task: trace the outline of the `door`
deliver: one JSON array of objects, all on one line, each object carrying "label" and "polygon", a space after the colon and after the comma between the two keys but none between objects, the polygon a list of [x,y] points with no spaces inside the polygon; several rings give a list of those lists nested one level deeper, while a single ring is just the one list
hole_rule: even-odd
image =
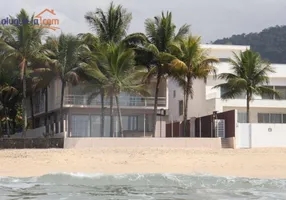
[{"label": "door", "polygon": [[240,148],[250,148],[250,124],[244,123],[239,123],[238,128],[238,133],[236,133],[236,137],[238,142],[237,147]]}]

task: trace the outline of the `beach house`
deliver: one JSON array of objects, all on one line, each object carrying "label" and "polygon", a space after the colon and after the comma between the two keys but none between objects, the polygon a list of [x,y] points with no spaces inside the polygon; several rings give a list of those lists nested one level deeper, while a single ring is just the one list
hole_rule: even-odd
[{"label": "beach house", "polygon": [[[238,110],[238,123],[246,123],[246,94],[242,94],[233,99],[223,100],[220,98],[224,91],[220,88],[214,89],[213,87],[226,81],[224,80],[215,79],[213,74],[208,76],[206,83],[202,80],[195,80],[193,86],[194,95],[193,99],[190,99],[189,104],[188,117],[198,117],[211,114],[215,111],[219,112],[223,112],[231,110]],[[270,73],[268,74],[270,81],[268,86],[275,89],[281,94],[279,99],[275,96],[255,96],[253,101],[250,104],[251,109],[250,116],[250,123],[286,123],[286,64],[271,64],[274,69],[275,69],[276,73]],[[232,72],[231,66],[228,62],[228,58],[233,58],[233,53],[238,53],[250,48],[249,46],[221,45],[203,45],[203,47],[209,50],[209,55],[220,59],[220,63],[216,64],[217,74]],[[182,121],[182,111],[178,105],[183,100],[183,96],[182,92],[178,90],[176,83],[169,84],[170,89],[169,92],[169,114],[170,112],[169,120],[175,119],[178,121]]]},{"label": "beach house", "polygon": [[[84,89],[84,85],[67,86],[65,90],[64,103],[64,116],[65,124],[64,131],[67,137],[100,137],[100,127],[101,103],[99,96],[90,101],[89,96]],[[222,112],[234,109],[238,111],[238,122],[242,123],[246,121],[246,104],[245,95],[238,96],[234,99],[222,100],[220,95],[225,91],[212,88],[225,80],[214,79],[214,75],[209,75],[206,82],[202,80],[195,80],[193,85],[194,95],[193,99],[189,99],[188,118],[197,117],[211,114],[215,111]],[[148,97],[141,97],[123,93],[120,96],[120,103],[122,111],[123,128],[125,137],[146,137],[151,135],[153,124],[152,116],[154,105],[155,79],[147,86],[152,96]],[[281,100],[277,100],[276,96],[256,96],[254,100],[250,103],[251,109],[250,120],[254,123],[286,123],[286,111],[282,111],[286,106],[286,65],[276,64],[272,64],[276,71],[276,73],[269,74],[270,80],[269,87],[273,87],[281,93]],[[158,114],[156,122],[156,132],[155,137],[166,137],[166,123],[183,120],[183,91],[172,79],[164,79],[160,85],[158,108]],[[220,63],[216,64],[217,70],[217,74],[225,72],[230,72],[232,66],[227,62],[229,58],[233,57],[233,52],[238,53],[250,48],[249,46],[223,45],[211,45],[207,44],[201,46],[206,49],[211,57],[215,57],[220,59]],[[61,82],[55,78],[48,89],[48,122],[50,125],[50,129],[57,133],[59,132],[59,113],[61,92],[60,94]],[[45,116],[45,99],[44,94],[39,90],[34,97],[34,112],[36,128],[43,128]],[[119,137],[118,120],[116,116],[116,105],[114,102],[114,133],[110,135],[109,98],[106,97],[104,107],[105,118],[104,123],[104,137]],[[30,105],[27,101],[28,114],[30,114]]]}]

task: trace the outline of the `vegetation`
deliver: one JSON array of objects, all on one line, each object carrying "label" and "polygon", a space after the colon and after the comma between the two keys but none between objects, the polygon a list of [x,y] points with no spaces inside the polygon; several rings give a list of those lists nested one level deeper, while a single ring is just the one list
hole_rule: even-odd
[{"label": "vegetation", "polygon": [[235,59],[230,59],[230,63],[232,64],[232,73],[223,73],[218,75],[219,79],[224,79],[228,82],[214,86],[217,88],[223,88],[226,92],[223,93],[222,96],[223,99],[229,99],[234,98],[238,95],[245,94],[246,98],[247,123],[251,122],[250,121],[249,114],[250,106],[250,102],[253,98],[254,95],[272,95],[274,94],[278,96],[280,95],[274,90],[264,85],[269,83],[268,73],[273,73],[275,72],[268,62],[262,60],[259,54],[250,50],[240,53],[240,55],[234,54]]},{"label": "vegetation", "polygon": [[262,32],[258,33],[254,33],[234,35],[229,38],[225,38],[214,41],[214,44],[222,44],[245,45],[250,45],[252,50],[260,53],[262,58],[267,60],[272,63],[286,63],[286,26],[277,26],[275,27],[271,27],[263,30]]},{"label": "vegetation", "polygon": [[182,88],[184,95],[183,115],[184,125],[184,129],[183,133],[186,135],[187,124],[188,108],[189,97],[193,98],[193,81],[196,79],[202,79],[206,81],[208,76],[212,73],[216,74],[216,68],[212,65],[220,61],[215,58],[208,57],[206,50],[200,48],[200,37],[190,36],[179,43],[176,54],[177,58],[172,61],[171,64],[175,69],[175,74],[177,71],[177,75],[173,76],[174,78]]},{"label": "vegetation", "polygon": [[[110,109],[110,137],[114,136],[114,98],[116,103],[120,137],[124,136],[121,112],[120,94],[124,92],[141,97],[154,96],[154,104],[152,130],[154,137],[157,118],[159,91],[161,82],[168,77],[176,81],[182,89],[184,94],[184,135],[186,131],[186,125],[188,114],[188,100],[195,95],[192,89],[194,80],[199,79],[206,80],[211,73],[216,74],[216,68],[212,65],[219,61],[215,58],[211,58],[200,46],[200,37],[192,36],[189,30],[190,26],[186,24],[177,29],[173,21],[171,12],[162,12],[160,16],[156,16],[145,21],[145,33],[135,33],[127,34],[132,16],[123,6],[111,3],[106,11],[99,8],[87,13],[84,17],[94,33],[84,33],[77,35],[63,33],[57,37],[47,35],[45,30],[27,23],[18,25],[0,26],[0,133],[4,132],[9,135],[18,131],[23,132],[23,137],[28,127],[26,106],[30,105],[31,128],[38,126],[34,117],[34,101],[39,96],[35,94],[41,91],[41,96],[45,98],[44,123],[48,134],[48,105],[49,87],[55,79],[61,80],[60,97],[60,111],[61,131],[63,127],[63,122],[65,91],[68,86],[80,84],[85,85],[85,94],[89,95],[89,103],[96,97],[100,95],[101,107],[101,115],[100,128],[101,136],[104,136],[105,102],[108,97]],[[234,74],[222,74],[218,77],[226,79],[227,83],[216,86],[228,88],[228,92],[224,94],[224,98],[230,98],[245,91],[247,95],[247,108],[249,112],[249,104],[254,94],[271,94],[276,92],[260,85],[268,82],[267,72],[274,72],[270,65],[263,61],[258,54],[251,51],[247,51],[235,56],[236,59],[230,61],[233,66]],[[28,19],[33,20],[34,15],[30,16],[23,8],[16,17],[24,20]],[[155,81],[155,86],[150,94],[149,85],[151,80]],[[23,126],[21,131],[18,127]]]}]

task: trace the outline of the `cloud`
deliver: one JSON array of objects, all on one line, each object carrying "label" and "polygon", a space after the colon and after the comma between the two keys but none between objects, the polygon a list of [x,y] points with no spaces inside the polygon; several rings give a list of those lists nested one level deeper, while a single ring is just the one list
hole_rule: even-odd
[{"label": "cloud", "polygon": [[[144,22],[146,18],[151,18],[156,15],[160,15],[161,11],[172,11],[176,25],[180,26],[186,23],[191,25],[191,29],[194,34],[202,35],[203,41],[206,42],[235,34],[261,31],[261,30],[270,26],[281,25],[285,22],[286,14],[285,10],[286,6],[286,0],[195,0],[191,1],[181,0],[172,1],[168,0],[146,0],[142,1],[134,0],[113,0],[116,4],[120,3],[132,13],[133,17],[129,32],[144,32]],[[88,26],[84,19],[85,12],[96,10],[97,6],[106,9],[110,2],[105,0],[84,0],[79,1],[61,0],[37,1],[39,0],[13,0],[5,2],[5,6],[0,6],[0,17],[6,17],[9,15],[15,15],[22,7],[31,13],[37,13],[46,8],[54,9],[60,19],[60,24],[62,32],[78,33],[90,31]]]}]

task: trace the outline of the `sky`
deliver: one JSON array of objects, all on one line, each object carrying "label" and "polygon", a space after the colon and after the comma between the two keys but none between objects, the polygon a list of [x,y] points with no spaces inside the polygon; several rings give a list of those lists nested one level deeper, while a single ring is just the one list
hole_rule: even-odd
[{"label": "sky", "polygon": [[[206,43],[236,34],[255,32],[259,32],[265,28],[278,25],[286,25],[286,0],[141,0],[114,0],[114,3],[121,4],[130,12],[132,12],[132,21],[128,32],[144,32],[144,21],[148,18],[152,18],[155,16],[160,15],[162,11],[172,11],[174,22],[178,27],[186,23],[191,25],[191,31],[194,35],[198,35],[202,36],[202,41]],[[6,18],[10,15],[14,16],[22,7],[32,14],[37,14],[46,8],[53,9],[60,22],[59,26],[61,30],[51,31],[51,34],[57,35],[61,32],[77,34],[78,33],[91,32],[90,28],[84,19],[84,15],[89,11],[93,11],[99,7],[105,10],[112,1],[106,0],[50,0],[46,1],[34,0],[7,0],[0,8],[0,19]]]}]

